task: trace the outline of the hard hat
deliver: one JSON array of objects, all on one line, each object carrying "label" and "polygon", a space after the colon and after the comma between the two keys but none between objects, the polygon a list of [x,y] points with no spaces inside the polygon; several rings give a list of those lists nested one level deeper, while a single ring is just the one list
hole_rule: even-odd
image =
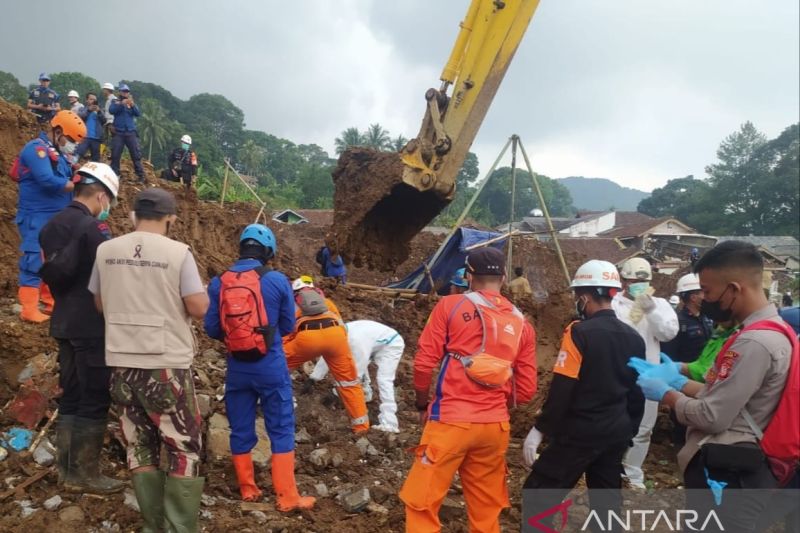
[{"label": "hard hat", "polygon": [[263,246],[271,249],[274,255],[277,253],[277,246],[275,237],[272,231],[267,227],[261,224],[249,224],[243,231],[240,237],[240,243],[249,240],[254,240]]},{"label": "hard hat", "polygon": [[605,287],[621,289],[619,274],[616,267],[611,263],[607,261],[597,260],[590,260],[579,267],[576,272],[570,287],[572,288],[583,287]]},{"label": "hard hat", "polygon": [[464,288],[468,288],[468,283],[465,278],[466,268],[459,268],[454,274],[450,281],[452,285]]},{"label": "hard hat", "polygon": [[51,80],[50,76],[47,73],[43,72],[39,75],[38,79],[41,81],[49,81]]},{"label": "hard hat", "polygon": [[105,89],[113,91],[114,90],[114,86],[113,84],[109,82],[106,82],[102,84],[102,89]]},{"label": "hard hat", "polygon": [[67,95],[69,97],[74,97],[79,98],[79,93],[75,90],[70,90]]},{"label": "hard hat", "polygon": [[297,291],[303,288],[314,288],[313,278],[307,275],[303,275],[293,281],[292,286],[292,291]]},{"label": "hard hat", "polygon": [[192,142],[192,138],[187,134],[184,134],[180,139],[182,143],[190,144],[191,146]]},{"label": "hard hat", "polygon": [[77,172],[81,177],[80,183],[88,184],[97,183],[103,184],[110,192],[115,200],[119,191],[119,180],[116,174],[108,164],[97,162],[89,162],[81,167]]},{"label": "hard hat", "polygon": [[690,273],[683,276],[677,281],[676,291],[679,295],[686,292],[697,291],[701,290],[699,279],[697,274]]},{"label": "hard hat", "polygon": [[129,92],[130,90],[130,89],[127,84],[125,84],[123,83],[119,85],[118,90],[121,92]]},{"label": "hard hat", "polygon": [[648,261],[639,257],[635,257],[627,260],[623,265],[620,274],[623,279],[630,280],[648,281],[652,280],[652,272],[651,267]]},{"label": "hard hat", "polygon": [[680,300],[678,296],[676,295],[672,295],[669,299],[669,303],[674,306],[679,304],[680,302]]},{"label": "hard hat", "polygon": [[63,110],[56,113],[50,124],[53,128],[61,126],[63,135],[71,137],[76,143],[80,143],[85,138],[87,131],[85,124],[81,118],[76,114],[67,110]]}]

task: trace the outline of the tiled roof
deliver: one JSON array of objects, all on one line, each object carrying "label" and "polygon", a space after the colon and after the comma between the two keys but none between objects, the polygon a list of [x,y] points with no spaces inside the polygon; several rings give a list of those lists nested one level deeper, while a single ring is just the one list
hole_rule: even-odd
[{"label": "tiled roof", "polygon": [[633,246],[627,247],[621,247],[621,244],[616,239],[595,237],[591,238],[565,238],[559,237],[558,241],[562,251],[574,253],[584,256],[585,260],[594,259],[604,260],[617,264],[640,252],[639,248]]},{"label": "tiled roof", "polygon": [[333,222],[333,210],[329,209],[297,209],[296,212],[306,218],[309,222],[309,224],[316,226],[330,226]]},{"label": "tiled roof", "polygon": [[730,240],[739,240],[763,247],[775,255],[782,258],[792,256],[800,259],[800,243],[796,238],[789,236],[718,236],[718,242]]}]

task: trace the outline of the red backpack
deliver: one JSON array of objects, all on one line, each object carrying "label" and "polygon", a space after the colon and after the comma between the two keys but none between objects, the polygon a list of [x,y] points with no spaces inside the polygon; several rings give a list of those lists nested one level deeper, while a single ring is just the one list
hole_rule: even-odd
[{"label": "red backpack", "polygon": [[[756,424],[747,410],[743,409],[742,414],[746,421],[758,438],[761,447],[768,460],[771,470],[782,486],[790,481],[800,464],[800,345],[797,336],[790,326],[770,320],[762,320],[749,325],[731,336],[719,352],[724,355],[742,332],[753,330],[768,330],[784,334],[790,341],[792,350],[787,379],[779,402],[771,418],[763,432]],[[719,364],[720,357],[715,364]]]},{"label": "red backpack", "polygon": [[269,321],[261,290],[261,277],[272,269],[267,266],[242,272],[227,271],[220,276],[221,285],[220,294],[220,319],[226,346],[233,357],[240,360],[252,362],[265,356],[274,338],[274,328],[269,326]]}]

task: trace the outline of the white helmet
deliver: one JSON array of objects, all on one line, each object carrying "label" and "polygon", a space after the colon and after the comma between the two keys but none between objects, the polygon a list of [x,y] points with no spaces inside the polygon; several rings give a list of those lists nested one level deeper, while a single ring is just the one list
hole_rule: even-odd
[{"label": "white helmet", "polygon": [[184,134],[180,139],[182,143],[190,144],[191,146],[192,142],[192,138],[187,134]]},{"label": "white helmet", "polygon": [[67,95],[68,97],[72,97],[79,98],[79,93],[75,90],[70,90]]},{"label": "white helmet", "polygon": [[674,306],[677,306],[680,302],[680,300],[678,296],[676,295],[672,295],[669,299],[669,303]]},{"label": "white helmet", "polygon": [[111,193],[114,199],[117,198],[119,190],[119,180],[116,174],[108,164],[97,162],[89,162],[82,166],[77,172],[83,178],[80,182],[89,184],[98,182],[104,185]]},{"label": "white helmet", "polygon": [[639,257],[635,257],[626,261],[623,265],[620,274],[623,279],[643,281],[652,281],[652,272],[651,267],[648,261]]},{"label": "white helmet", "polygon": [[597,260],[590,260],[579,267],[576,272],[570,287],[572,288],[583,287],[607,287],[620,289],[621,285],[617,268],[611,263],[607,261]]},{"label": "white helmet", "polygon": [[697,291],[701,290],[699,279],[697,274],[690,273],[683,276],[677,281],[676,291],[679,295],[686,292]]},{"label": "white helmet", "polygon": [[314,288],[313,278],[307,275],[303,275],[292,282],[292,290],[297,291],[303,288]]},{"label": "white helmet", "polygon": [[114,86],[113,84],[109,82],[105,82],[102,86],[102,89],[105,89],[109,90],[114,91]]}]

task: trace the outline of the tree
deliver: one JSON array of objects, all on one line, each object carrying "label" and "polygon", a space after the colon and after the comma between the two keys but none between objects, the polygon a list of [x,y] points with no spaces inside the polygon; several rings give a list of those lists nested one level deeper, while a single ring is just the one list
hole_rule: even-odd
[{"label": "tree", "polygon": [[689,176],[669,180],[664,187],[655,189],[648,198],[643,199],[638,205],[637,210],[642,213],[656,218],[668,216],[677,218],[701,232],[706,232],[713,223],[712,219],[717,217],[715,209],[709,209],[712,196],[712,189],[708,182]]},{"label": "tree", "polygon": [[143,144],[148,146],[148,158],[152,163],[152,151],[154,143],[160,149],[164,149],[168,133],[167,124],[169,120],[162,106],[156,100],[147,98],[137,103],[139,104],[141,114],[137,121],[137,129],[142,138]]},{"label": "tree", "polygon": [[27,100],[27,92],[24,87],[15,76],[8,72],[0,71],[0,97],[7,101],[25,107]]},{"label": "tree", "polygon": [[265,154],[263,149],[251,139],[245,142],[239,150],[238,153],[238,160],[243,166],[247,174],[253,176],[257,176],[259,172],[259,168],[263,165],[265,158]]},{"label": "tree", "polygon": [[364,136],[359,131],[356,127],[350,127],[343,131],[340,136],[335,139],[335,146],[336,154],[340,155],[351,147],[358,146],[362,146],[366,144]]},{"label": "tree", "polygon": [[51,75],[51,83],[50,87],[60,95],[62,109],[68,109],[69,107],[66,97],[67,93],[71,90],[76,90],[82,101],[87,92],[93,92],[99,96],[101,91],[101,85],[97,80],[82,73],[78,72],[58,72]]},{"label": "tree", "polygon": [[390,141],[390,146],[393,151],[400,152],[405,146],[408,142],[408,139],[402,135],[399,135]]},{"label": "tree", "polygon": [[211,137],[219,146],[226,157],[233,159],[236,155],[244,134],[244,115],[240,109],[223,96],[203,93],[191,97],[185,106],[182,106],[181,114],[179,120],[187,126],[192,131],[203,130],[207,131]]},{"label": "tree", "polygon": [[383,151],[391,147],[391,139],[388,131],[383,128],[378,122],[370,125],[366,132],[363,134],[364,142],[366,146],[378,151]]}]

